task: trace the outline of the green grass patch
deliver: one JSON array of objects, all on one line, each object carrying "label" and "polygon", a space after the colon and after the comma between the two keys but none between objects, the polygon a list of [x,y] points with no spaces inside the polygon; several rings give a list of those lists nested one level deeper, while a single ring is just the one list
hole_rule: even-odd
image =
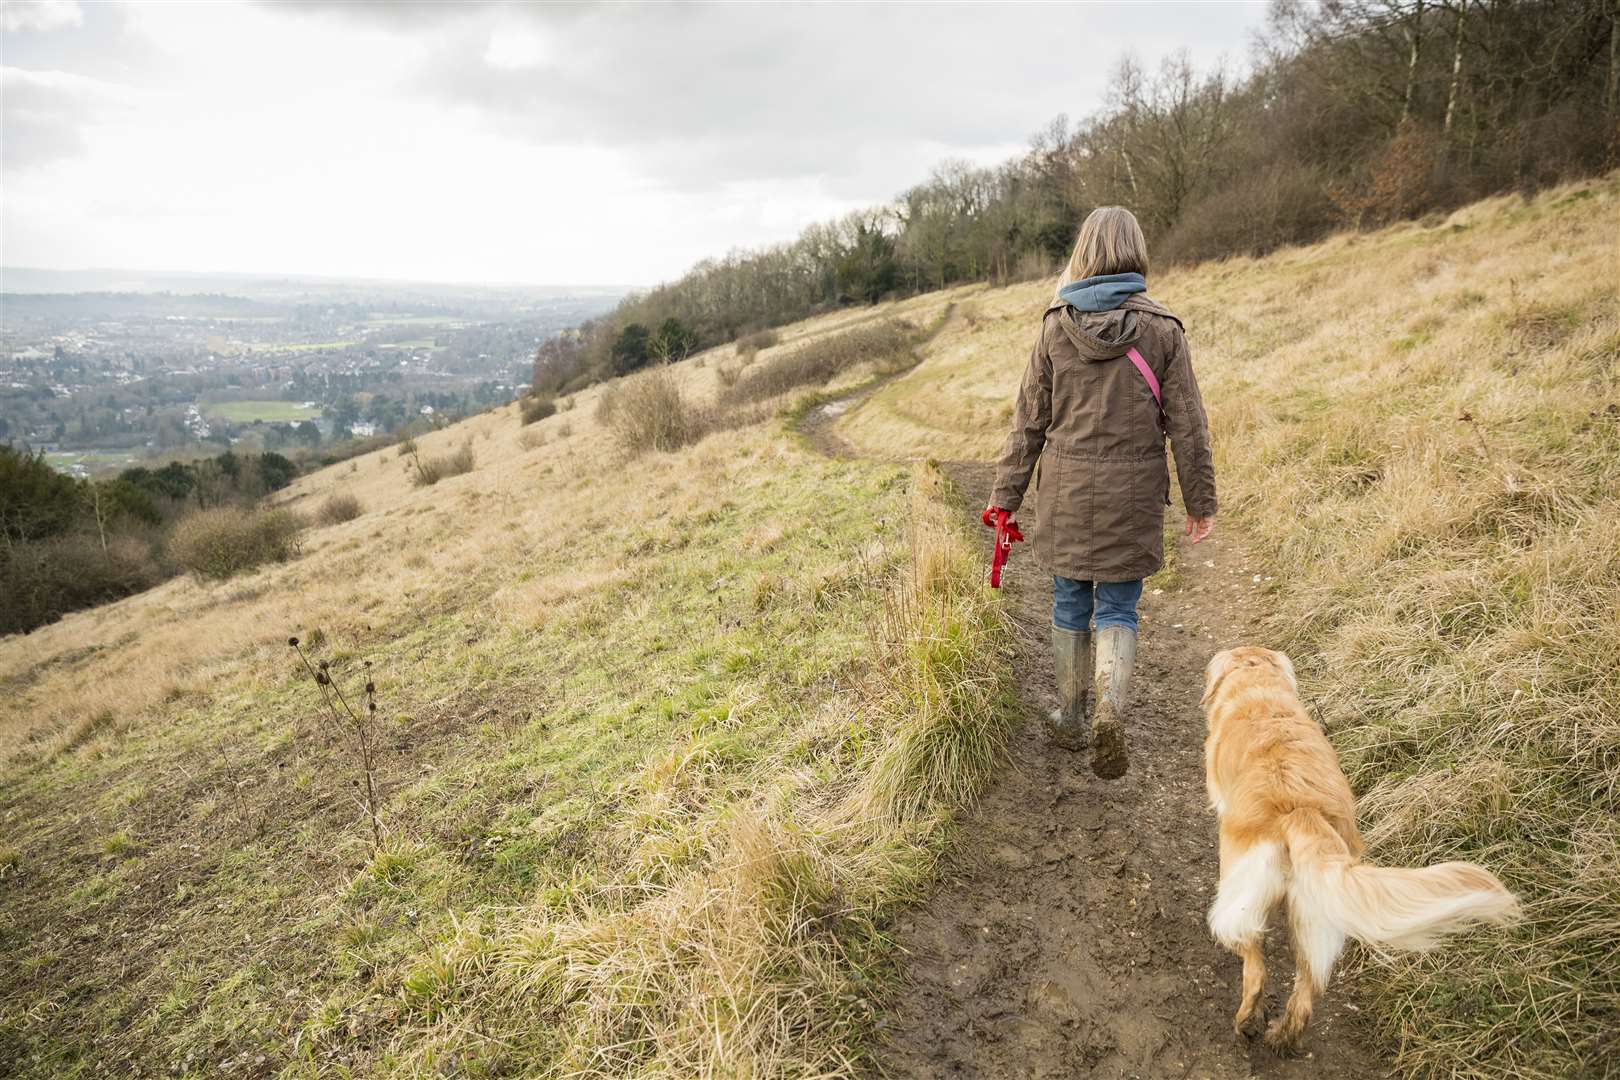
[{"label": "green grass patch", "polygon": [[268,400],[250,400],[207,403],[201,406],[205,415],[233,423],[272,422],[287,422],[317,419],[322,415],[319,406],[309,406],[302,403]]}]

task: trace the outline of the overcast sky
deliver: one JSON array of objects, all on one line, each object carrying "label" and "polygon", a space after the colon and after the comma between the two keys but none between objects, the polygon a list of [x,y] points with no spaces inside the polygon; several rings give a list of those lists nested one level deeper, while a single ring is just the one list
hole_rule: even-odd
[{"label": "overcast sky", "polygon": [[992,165],[1022,150],[1030,134],[1061,113],[1081,118],[1102,104],[1113,65],[1127,51],[1148,65],[1181,48],[1202,66],[1222,56],[1240,63],[1265,12],[1261,3],[1108,3],[1069,6],[875,5],[582,6],[454,3],[121,3],[3,2],[0,261],[12,266],[297,273],[483,282],[647,284],[675,276],[704,256],[790,238],[808,223],[891,198],[947,157]]}]

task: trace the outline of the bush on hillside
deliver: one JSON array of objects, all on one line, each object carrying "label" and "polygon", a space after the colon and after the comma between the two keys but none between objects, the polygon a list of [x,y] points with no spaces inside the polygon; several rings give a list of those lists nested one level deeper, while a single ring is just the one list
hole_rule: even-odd
[{"label": "bush on hillside", "polygon": [[743,358],[745,363],[751,363],[758,352],[778,345],[781,339],[778,331],[774,329],[766,329],[744,335],[738,338],[735,344],[735,351],[738,357]]},{"label": "bush on hillside", "polygon": [[415,470],[412,481],[418,486],[427,486],[435,484],[444,479],[472,471],[476,464],[474,452],[469,442],[451,453],[423,459],[418,452],[413,454]]},{"label": "bush on hillside", "polygon": [[363,514],[363,507],[357,496],[350,492],[335,492],[326,498],[316,513],[316,521],[322,525],[335,525],[355,519]]},{"label": "bush on hillside", "polygon": [[824,384],[838,374],[864,363],[870,363],[882,368],[899,367],[910,360],[913,341],[913,329],[897,320],[888,319],[839,333],[817,338],[790,352],[750,368],[723,390],[720,399],[724,405],[763,401],[803,386]]},{"label": "bush on hillside", "polygon": [[670,451],[697,440],[706,430],[706,418],[687,400],[674,376],[667,369],[655,368],[628,378],[605,394],[598,406],[599,416],[606,407],[606,421],[619,443],[633,455],[649,451]]},{"label": "bush on hillside", "polygon": [[268,562],[286,561],[297,552],[298,538],[306,523],[301,517],[286,509],[259,510],[236,507],[223,507],[191,513],[176,525],[169,539],[169,554],[181,568],[201,578],[222,580]]},{"label": "bush on hillside", "polygon": [[115,600],[150,587],[169,576],[149,542],[131,535],[108,536],[105,548],[96,534],[75,533],[46,540],[10,544],[0,551],[0,634],[24,633],[56,620],[73,611]]},{"label": "bush on hillside", "polygon": [[532,395],[523,399],[520,405],[520,425],[526,426],[555,415],[558,410],[556,400],[550,396],[540,395]]}]

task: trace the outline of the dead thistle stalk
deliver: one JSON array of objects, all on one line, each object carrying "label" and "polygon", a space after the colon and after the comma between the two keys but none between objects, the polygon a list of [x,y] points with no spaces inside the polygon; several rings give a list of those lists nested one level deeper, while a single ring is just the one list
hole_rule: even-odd
[{"label": "dead thistle stalk", "polygon": [[[374,853],[381,848],[380,817],[376,794],[374,758],[371,743],[371,723],[377,712],[374,681],[368,676],[364,688],[366,708],[363,716],[354,711],[337,682],[329,673],[329,663],[323,660],[314,665],[295,636],[288,639],[289,646],[293,648],[321,691],[323,702],[334,719],[348,728],[360,760],[364,780],[365,808],[371,827]],[[371,663],[368,659],[363,665],[369,670]]]},{"label": "dead thistle stalk", "polygon": [[1482,454],[1488,464],[1494,466],[1494,460],[1482,429],[1478,422],[1472,415],[1470,411],[1465,410],[1457,417],[1458,421],[1470,425],[1478,440]]}]

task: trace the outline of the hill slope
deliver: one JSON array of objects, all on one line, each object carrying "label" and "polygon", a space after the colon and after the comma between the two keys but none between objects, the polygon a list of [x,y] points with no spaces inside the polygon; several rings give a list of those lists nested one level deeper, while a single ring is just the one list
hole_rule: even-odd
[{"label": "hill slope", "polygon": [[[454,1065],[466,1075],[845,1071],[871,1028],[886,912],[925,883],[951,813],[985,778],[1010,719],[1003,672],[976,667],[1005,631],[937,473],[925,467],[823,460],[770,422],[714,436],[693,448],[626,461],[595,417],[594,393],[527,429],[509,407],[419,439],[426,459],[470,445],[476,468],[425,487],[411,483],[411,459],[391,448],[298,480],[284,500],[299,509],[341,491],[360,499],[361,517],[311,531],[300,558],[216,585],[185,579],[0,643],[0,728],[8,758],[1,787],[0,1057],[31,1075],[418,1075]],[[380,711],[366,726],[371,776],[344,713],[332,710],[287,640],[291,637],[358,705],[374,680]],[[718,356],[679,366],[688,393],[713,394]],[[870,316],[850,311],[787,333],[789,344]],[[377,790],[382,843],[374,847],[365,807],[365,788]]]}]

